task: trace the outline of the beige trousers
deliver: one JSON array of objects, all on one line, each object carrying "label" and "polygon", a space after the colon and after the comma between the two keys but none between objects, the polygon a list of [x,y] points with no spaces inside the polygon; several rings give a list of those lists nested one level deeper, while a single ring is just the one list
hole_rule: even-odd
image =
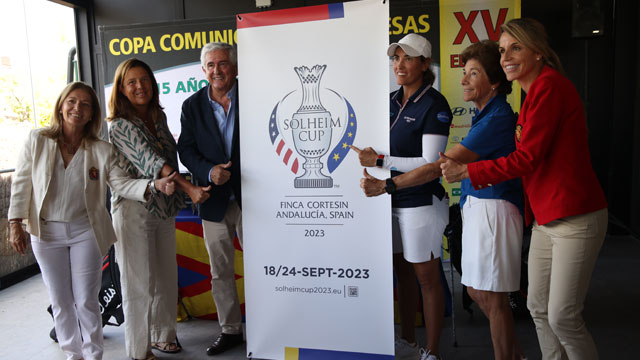
[{"label": "beige trousers", "polygon": [[608,220],[607,208],[595,212],[558,219],[542,226],[534,222],[529,253],[528,275],[529,281],[527,304],[534,321],[543,357],[546,360],[566,359],[587,360],[598,358],[597,349],[582,317],[584,302],[595,263],[605,237]]},{"label": "beige trousers", "polygon": [[220,222],[202,220],[204,241],[209,256],[212,279],[212,296],[216,306],[219,321],[223,334],[242,334],[242,319],[240,305],[236,287],[234,263],[235,257],[234,239],[236,232],[242,246],[242,214],[237,202],[231,201],[228,207],[224,219]]},{"label": "beige trousers", "polygon": [[176,337],[178,288],[176,253],[175,218],[162,220],[149,213],[138,201],[124,200],[113,213],[114,228],[118,239],[116,243],[116,254],[121,274],[121,283],[123,295],[123,301],[126,353],[129,358],[144,359],[151,348],[151,342],[174,342]]}]

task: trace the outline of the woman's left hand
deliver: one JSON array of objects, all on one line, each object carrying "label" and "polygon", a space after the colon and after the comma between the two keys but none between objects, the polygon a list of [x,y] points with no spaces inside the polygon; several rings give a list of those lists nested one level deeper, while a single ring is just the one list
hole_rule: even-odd
[{"label": "woman's left hand", "polygon": [[358,154],[361,166],[368,167],[372,167],[376,165],[376,160],[378,155],[373,148],[369,147],[363,148],[365,149],[360,149],[354,145],[350,145],[350,148]]},{"label": "woman's left hand", "polygon": [[154,187],[159,191],[168,196],[172,195],[175,191],[175,184],[174,180],[178,174],[174,171],[168,176],[158,179],[154,180],[155,182]]},{"label": "woman's left hand", "polygon": [[26,233],[23,228],[21,223],[10,223],[10,243],[13,249],[24,256],[27,245]]},{"label": "woman's left hand", "polygon": [[469,177],[467,165],[459,162],[455,160],[448,157],[441,152],[439,153],[440,159],[444,161],[440,166],[443,176],[448,183],[458,182]]},{"label": "woman's left hand", "polygon": [[363,169],[363,173],[364,177],[360,181],[360,186],[363,190],[366,196],[369,197],[378,196],[385,193],[385,189],[386,181],[378,179],[372,176],[368,173],[366,169]]}]

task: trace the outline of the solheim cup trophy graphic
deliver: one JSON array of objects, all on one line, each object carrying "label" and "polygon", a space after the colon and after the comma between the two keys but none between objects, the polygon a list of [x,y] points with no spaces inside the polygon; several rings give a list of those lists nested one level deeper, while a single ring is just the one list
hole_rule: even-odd
[{"label": "solheim cup trophy graphic", "polygon": [[320,158],[327,153],[330,147],[332,138],[331,115],[323,106],[320,99],[320,81],[327,65],[315,65],[310,70],[307,66],[293,67],[302,84],[302,101],[300,107],[292,116],[292,123],[298,126],[292,126],[293,141],[296,150],[305,160],[303,165],[304,173],[294,180],[294,188],[333,188],[333,179],[321,173],[323,167]]},{"label": "solheim cup trophy graphic", "polygon": [[294,175],[294,188],[302,189],[309,188],[332,188],[337,186],[331,176],[346,159],[357,133],[357,120],[355,111],[349,101],[337,91],[330,88],[320,87],[320,81],[328,66],[317,64],[311,67],[303,66],[293,67],[302,85],[302,90],[290,90],[275,105],[268,119],[268,136],[276,154]]}]

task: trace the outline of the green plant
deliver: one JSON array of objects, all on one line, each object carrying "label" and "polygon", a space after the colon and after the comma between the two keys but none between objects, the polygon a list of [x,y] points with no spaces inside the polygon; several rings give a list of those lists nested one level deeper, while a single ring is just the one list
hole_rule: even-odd
[{"label": "green plant", "polygon": [[15,90],[18,88],[18,82],[12,77],[4,76],[0,76],[0,88],[3,89],[4,97],[4,109],[7,117],[19,121],[32,121],[32,105],[22,97],[16,94]]}]

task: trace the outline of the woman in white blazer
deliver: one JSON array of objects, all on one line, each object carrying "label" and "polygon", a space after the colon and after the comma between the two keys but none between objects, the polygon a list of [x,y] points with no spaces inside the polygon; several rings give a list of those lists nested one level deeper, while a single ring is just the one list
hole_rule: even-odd
[{"label": "woman in white blazer", "polygon": [[155,181],[131,179],[116,165],[113,146],[97,137],[102,125],[100,108],[95,92],[87,84],[76,82],[66,86],[56,101],[49,128],[31,130],[19,156],[12,185],[9,211],[10,243],[17,252],[25,254],[27,243],[22,221],[26,219],[26,229],[31,235],[31,244],[49,294],[52,305],[55,327],[61,349],[66,353],[67,359],[102,359],[103,337],[98,298],[101,281],[102,257],[116,238],[106,206],[107,184],[121,196],[145,202],[158,189],[167,194],[174,192],[173,175]]}]

